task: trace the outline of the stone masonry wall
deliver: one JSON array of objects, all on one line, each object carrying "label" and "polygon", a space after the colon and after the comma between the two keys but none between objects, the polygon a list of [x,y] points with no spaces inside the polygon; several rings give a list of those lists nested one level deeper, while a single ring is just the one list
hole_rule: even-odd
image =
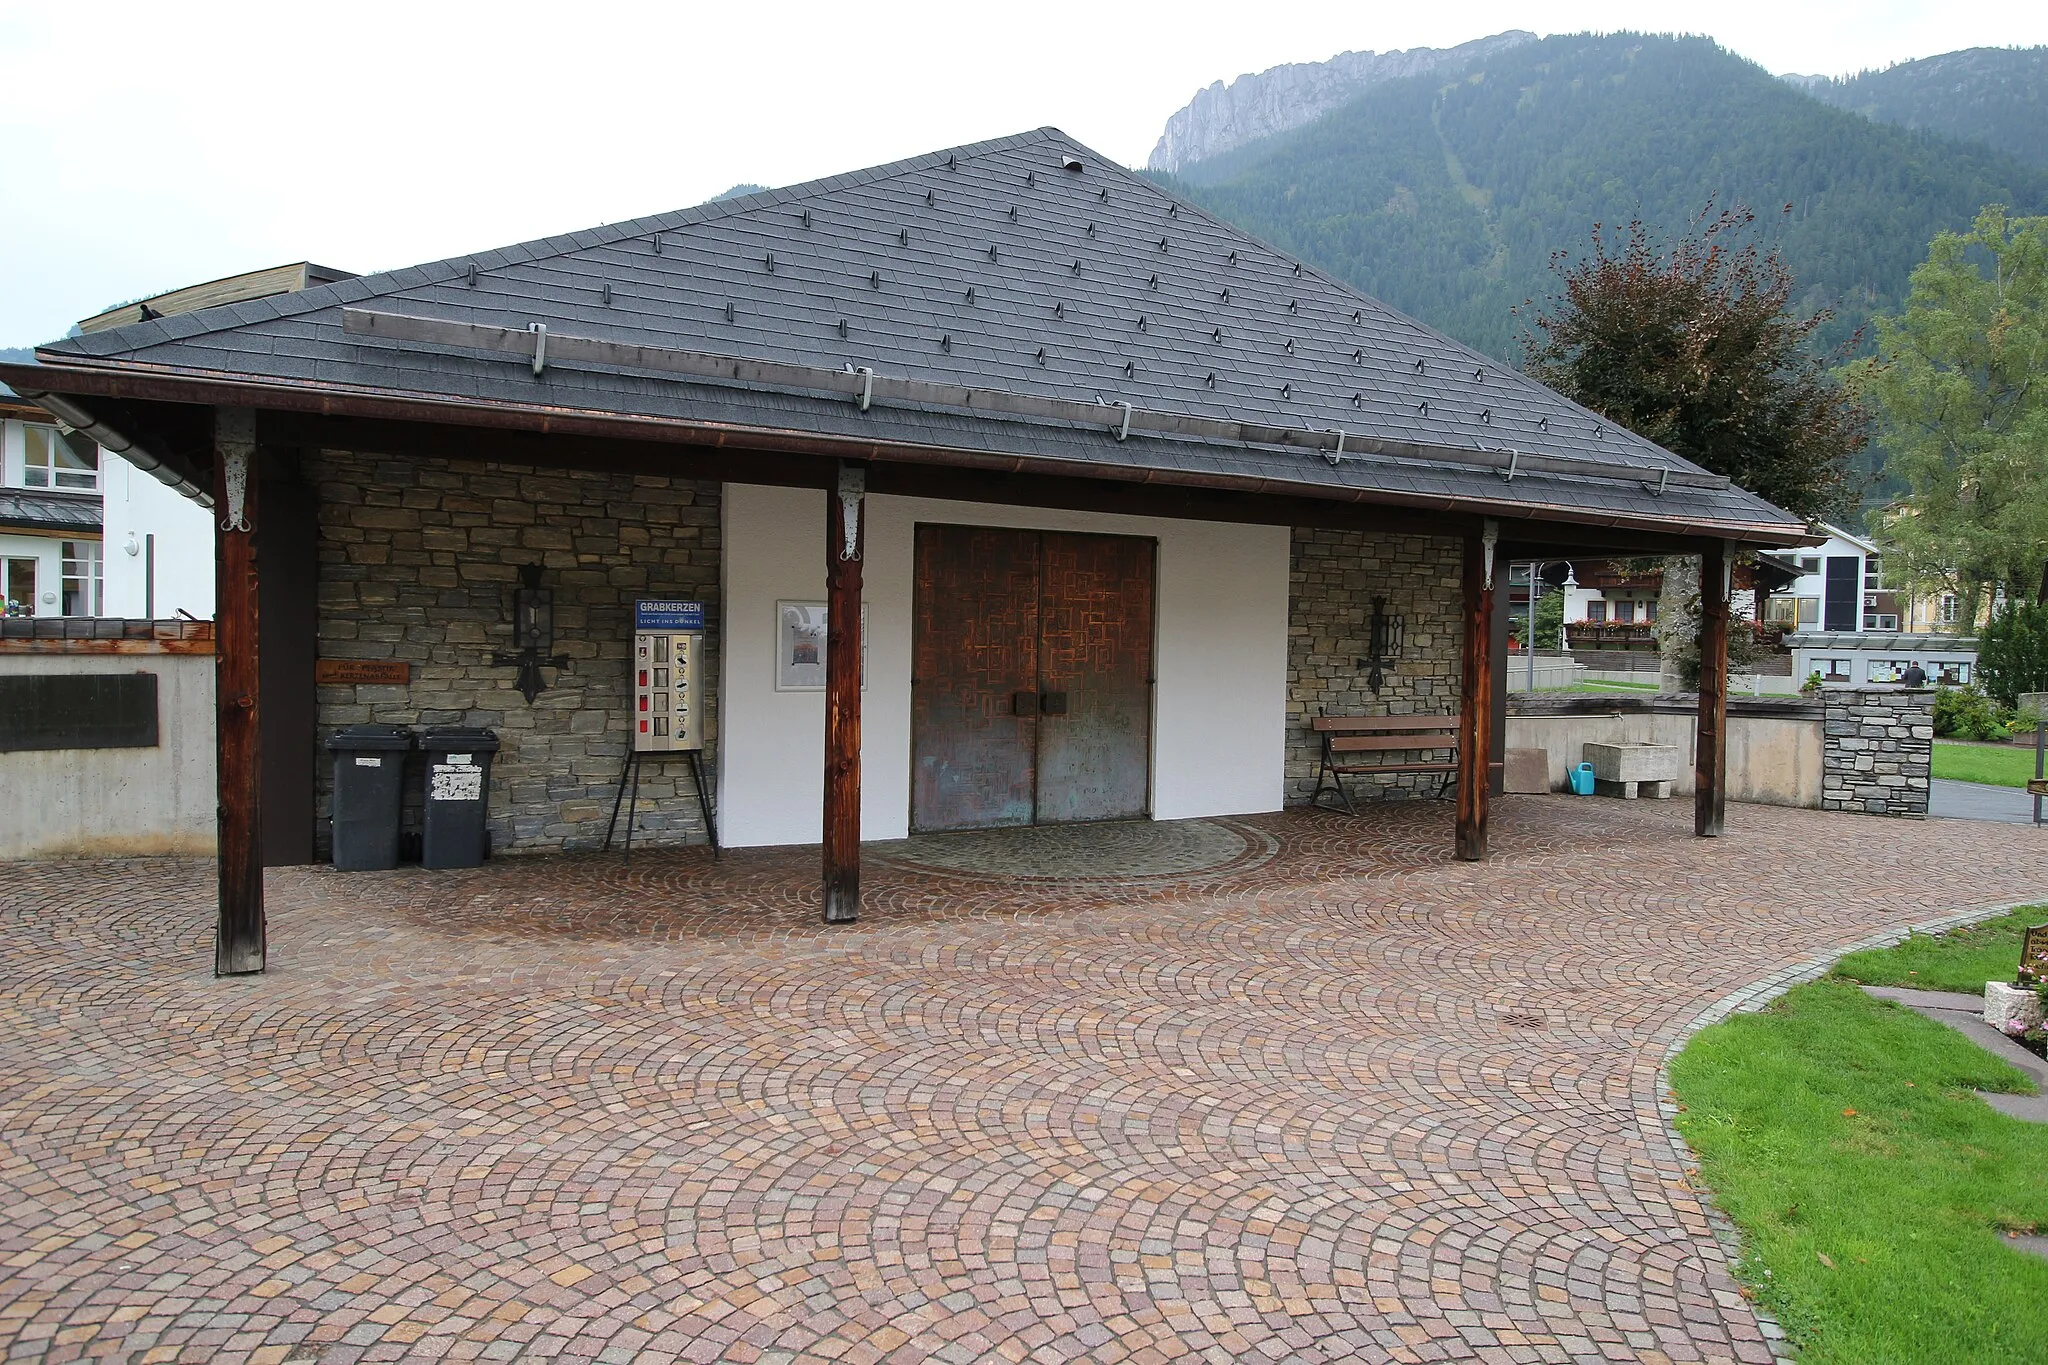
[{"label": "stone masonry wall", "polygon": [[[707,782],[715,761],[720,508],[716,482],[519,468],[482,462],[393,458],[323,450],[305,466],[319,496],[319,652],[322,658],[407,660],[412,666],[409,686],[322,686],[316,703],[320,734],[354,722],[489,726],[501,738],[489,788],[493,849],[594,848],[602,839],[629,739],[632,603],[638,597],[702,599],[706,603]],[[515,688],[516,669],[491,664],[492,650],[510,650],[511,610],[518,566],[538,562],[553,596],[555,648],[572,666],[543,672],[549,686],[530,707]],[[685,760],[679,755],[643,770],[637,842],[676,843],[704,837]],[[328,852],[331,768],[323,752],[319,788],[319,848]],[[407,824],[417,829],[419,777],[409,776]]]},{"label": "stone masonry wall", "polygon": [[[1306,802],[1316,786],[1321,742],[1308,725],[1316,715],[1455,715],[1458,709],[1462,619],[1461,580],[1462,546],[1456,539],[1377,532],[1295,528],[1292,537],[1290,594],[1288,732],[1285,798],[1290,805]],[[1388,615],[1403,618],[1405,640],[1377,695],[1367,685],[1373,597],[1384,596]],[[1441,785],[1437,774],[1345,778],[1356,797],[1434,795]]]},{"label": "stone masonry wall", "polygon": [[1821,691],[1824,710],[1822,809],[1919,818],[1928,812],[1933,731],[1931,691],[1829,689]]}]

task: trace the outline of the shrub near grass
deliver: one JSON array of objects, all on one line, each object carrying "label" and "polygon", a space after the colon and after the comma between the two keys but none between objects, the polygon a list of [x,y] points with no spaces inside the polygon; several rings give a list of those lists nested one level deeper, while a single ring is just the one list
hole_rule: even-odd
[{"label": "shrub near grass", "polygon": [[1802,1365],[1958,1365],[2048,1361],[2048,1262],[2002,1244],[2001,1231],[2031,1232],[2048,1224],[2048,1128],[2001,1115],[1969,1091],[2023,1091],[2027,1078],[1954,1031],[1835,979],[1797,988],[1764,1012],[1736,1017],[1702,1032],[1671,1065],[1671,1081],[1683,1106],[1677,1125],[1700,1158],[1703,1178],[1744,1236],[1742,1275],[1800,1348]]}]

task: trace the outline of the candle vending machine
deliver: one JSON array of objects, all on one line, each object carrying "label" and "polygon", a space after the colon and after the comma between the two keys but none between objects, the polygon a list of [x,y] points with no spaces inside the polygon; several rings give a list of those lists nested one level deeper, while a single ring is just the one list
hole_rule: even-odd
[{"label": "candle vending machine", "polygon": [[702,768],[706,711],[703,691],[704,613],[701,601],[643,600],[635,603],[634,641],[631,659],[631,738],[603,845],[608,851],[623,807],[626,815],[625,850],[629,859],[637,813],[641,767],[671,754],[683,755],[688,762],[709,844],[716,854],[718,845],[715,821]]},{"label": "candle vending machine", "polygon": [[703,636],[701,602],[642,602],[637,604],[634,654],[634,748],[641,752],[664,752],[702,749],[701,662]]}]

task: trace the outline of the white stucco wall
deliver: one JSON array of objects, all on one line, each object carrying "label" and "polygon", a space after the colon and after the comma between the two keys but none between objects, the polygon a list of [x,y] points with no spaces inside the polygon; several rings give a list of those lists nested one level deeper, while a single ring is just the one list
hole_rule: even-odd
[{"label": "white stucco wall", "polygon": [[156,673],[157,677],[159,744],[153,748],[65,749],[0,752],[0,859],[166,855],[211,856],[215,847],[214,655],[92,655],[0,653],[0,671],[12,674]]},{"label": "white stucco wall", "polygon": [[[205,621],[214,615],[215,576],[212,525],[208,511],[104,448],[100,462],[103,504],[105,615],[141,619],[152,604],[155,618],[168,619],[183,611]],[[156,535],[154,603],[149,602],[147,536]]]},{"label": "white stucco wall", "polygon": [[[1007,526],[1153,537],[1158,543],[1152,810],[1159,819],[1277,810],[1282,802],[1285,735],[1289,545],[1288,529],[878,496],[869,497],[864,585],[868,614],[867,687],[863,704],[863,837],[872,840],[904,837],[908,830],[911,768],[910,703],[914,528],[918,522]],[[721,837],[729,847],[816,842],[821,837],[823,697],[819,692],[777,693],[773,685],[776,601],[824,599],[824,492],[732,484],[724,489],[723,635],[718,779]]]}]

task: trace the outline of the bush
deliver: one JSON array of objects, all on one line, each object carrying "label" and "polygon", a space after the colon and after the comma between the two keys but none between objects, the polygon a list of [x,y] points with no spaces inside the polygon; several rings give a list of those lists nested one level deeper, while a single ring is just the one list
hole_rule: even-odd
[{"label": "bush", "polygon": [[1994,615],[1980,634],[1978,672],[1984,691],[2007,707],[2015,706],[2021,693],[2048,690],[2048,604],[2009,601],[2004,609]]},{"label": "bush", "polygon": [[2007,741],[2029,725],[2010,707],[1989,696],[1975,684],[1958,687],[1937,687],[1932,704],[1932,720],[1936,736],[1981,741]]}]

